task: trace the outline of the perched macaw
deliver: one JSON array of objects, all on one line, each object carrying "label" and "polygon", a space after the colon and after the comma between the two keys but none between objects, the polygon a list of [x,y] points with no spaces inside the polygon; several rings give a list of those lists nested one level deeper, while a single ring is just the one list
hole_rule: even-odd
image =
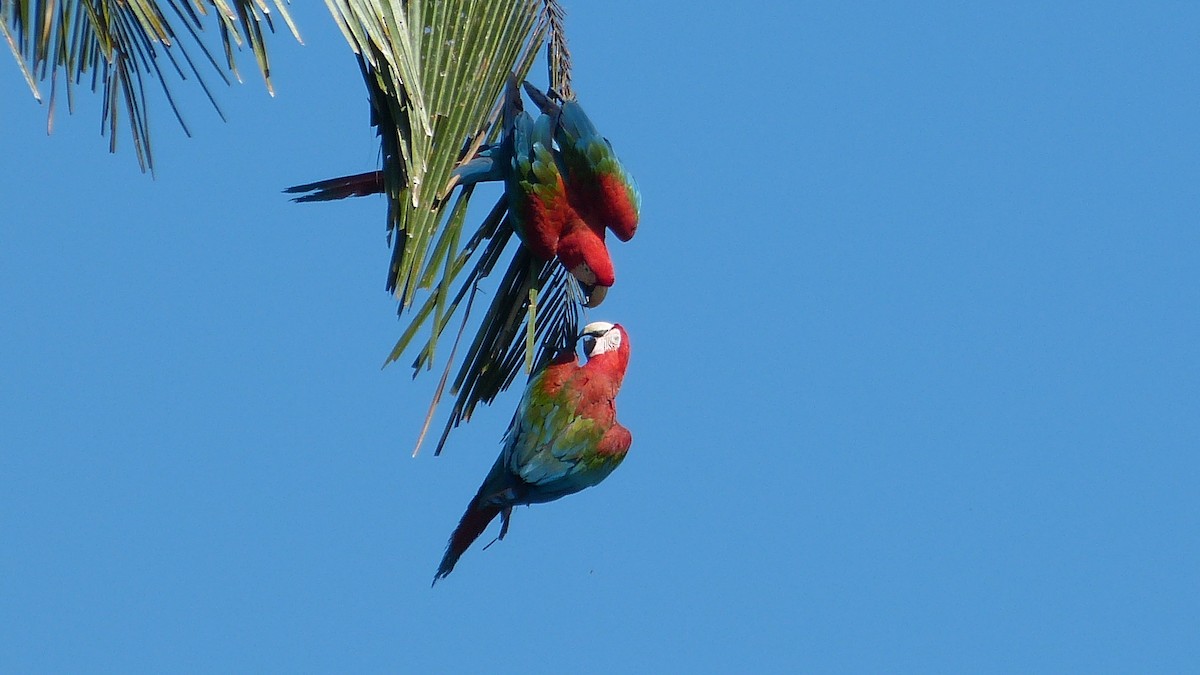
[{"label": "perched macaw", "polygon": [[622,241],[629,241],[635,234],[639,218],[640,198],[635,182],[618,159],[609,141],[601,136],[578,102],[571,100],[558,105],[537,89],[525,82],[526,92],[543,113],[555,120],[554,136],[566,170],[566,186],[571,204],[585,221],[609,228]]},{"label": "perched macaw", "polygon": [[500,540],[506,535],[513,506],[548,502],[598,484],[622,462],[631,444],[631,433],[615,420],[615,400],[628,364],[630,347],[626,330],[619,324],[595,321],[584,328],[583,340],[588,361],[580,367],[573,351],[562,353],[530,380],[513,421],[504,438],[503,449],[450,538],[433,582],[446,577],[466,550],[498,515],[501,519]]}]

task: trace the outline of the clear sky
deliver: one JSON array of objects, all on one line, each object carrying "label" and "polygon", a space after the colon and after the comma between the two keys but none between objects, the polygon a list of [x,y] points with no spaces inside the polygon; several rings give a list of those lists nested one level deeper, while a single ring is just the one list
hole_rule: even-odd
[{"label": "clear sky", "polygon": [[0,478],[0,671],[785,672],[1185,671],[1200,668],[1200,283],[1200,9],[1193,3],[892,3],[888,5],[753,3],[751,10],[689,2],[579,2],[566,2],[578,96],[640,182],[644,206],[637,238],[612,245],[620,279],[604,305],[586,318],[626,324],[634,353],[618,413],[635,438],[627,462],[601,486],[554,503],[517,510],[506,541],[467,553],[448,580],[429,586],[448,535],[496,455],[517,391],[453,436],[444,456],[409,457],[436,378],[380,365],[401,330],[385,284],[384,200],[294,206],[279,191],[288,185],[377,167],[378,151],[354,59],[319,2],[294,7],[307,47],[276,36],[273,100],[245,57],[246,85],[217,91],[230,121],[224,125],[193,91],[183,101],[196,138],[186,139],[156,98],[157,180],[140,175],[129,147],[111,157],[98,133],[98,97],[80,95],[75,117],[59,116],[53,137],[6,53],[0,62]]}]

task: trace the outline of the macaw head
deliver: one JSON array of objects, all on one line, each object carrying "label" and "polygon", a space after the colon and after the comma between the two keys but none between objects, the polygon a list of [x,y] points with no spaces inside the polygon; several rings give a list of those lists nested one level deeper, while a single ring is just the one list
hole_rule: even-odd
[{"label": "macaw head", "polygon": [[567,223],[557,245],[557,257],[578,282],[585,292],[586,296],[585,307],[593,308],[601,304],[607,292],[607,287],[611,287],[615,281],[615,269],[604,240],[604,230],[602,226],[591,226],[577,217]]},{"label": "macaw head", "polygon": [[590,359],[607,352],[618,350],[622,344],[623,336],[621,327],[616,324],[601,321],[591,323],[584,327],[582,336],[585,352]]}]

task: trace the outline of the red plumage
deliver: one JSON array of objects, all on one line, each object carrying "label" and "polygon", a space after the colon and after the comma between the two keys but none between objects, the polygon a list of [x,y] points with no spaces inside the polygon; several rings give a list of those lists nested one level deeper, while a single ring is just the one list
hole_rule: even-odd
[{"label": "red plumage", "polygon": [[528,195],[520,195],[518,219],[521,231],[519,233],[523,242],[537,258],[548,261],[554,259],[559,247],[559,240],[572,222],[578,220],[578,216],[570,204],[560,196],[566,193],[561,176],[557,176],[557,185],[552,189],[543,189]]},{"label": "red plumage", "polygon": [[568,182],[572,204],[583,219],[590,223],[594,223],[601,227],[607,226],[621,241],[629,241],[635,234],[639,219],[638,209],[623,178],[618,175],[606,173],[593,174],[589,172],[571,171]]},{"label": "red plumage", "polygon": [[639,215],[637,207],[631,199],[627,185],[621,177],[609,174],[603,174],[598,177],[599,181],[598,191],[601,196],[597,214],[621,241],[629,241],[635,234],[639,219]]},{"label": "red plumage", "polygon": [[585,285],[611,287],[615,281],[615,269],[604,241],[604,231],[602,227],[591,225],[577,217],[568,224],[557,244],[557,255],[567,269]]},{"label": "red plumage", "polygon": [[291,187],[284,191],[288,193],[297,193],[306,192],[311,193],[292,199],[296,202],[325,201],[341,199],[353,196],[366,196],[384,192],[384,180],[382,171],[373,171],[319,181],[313,183]]}]

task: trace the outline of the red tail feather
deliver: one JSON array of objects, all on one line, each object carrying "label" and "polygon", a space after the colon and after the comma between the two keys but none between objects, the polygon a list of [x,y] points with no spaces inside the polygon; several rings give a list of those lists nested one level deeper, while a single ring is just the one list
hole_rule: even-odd
[{"label": "red tail feather", "polygon": [[467,549],[485,530],[494,518],[501,513],[501,507],[491,504],[480,506],[478,495],[471,502],[451,536],[446,551],[435,575],[434,582],[449,575],[458,560]]},{"label": "red tail feather", "polygon": [[345,176],[287,188],[284,192],[291,193],[310,193],[302,196],[293,198],[294,202],[327,201],[347,198],[353,196],[365,196],[384,192],[384,183],[382,171],[373,171],[360,174]]}]

